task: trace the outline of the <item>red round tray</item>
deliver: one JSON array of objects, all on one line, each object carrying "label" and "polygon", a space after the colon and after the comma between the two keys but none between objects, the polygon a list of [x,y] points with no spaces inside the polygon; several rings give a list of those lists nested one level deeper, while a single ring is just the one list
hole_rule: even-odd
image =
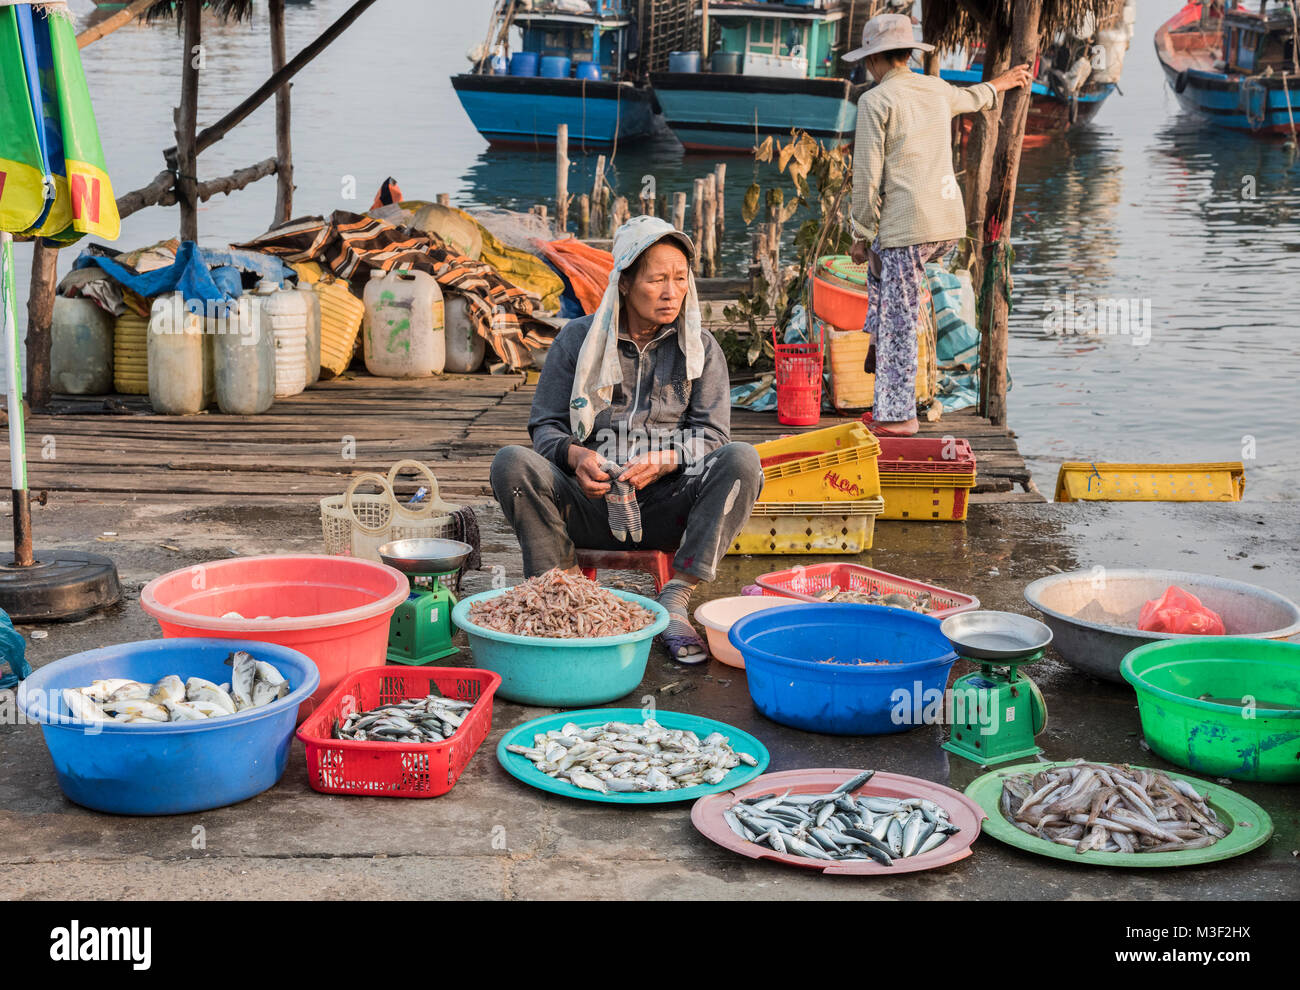
[{"label": "red round tray", "polygon": [[873,861],[830,862],[788,854],[780,854],[767,846],[745,840],[733,833],[721,813],[742,798],[769,792],[826,793],[862,771],[853,769],[805,769],[766,774],[730,791],[701,798],[692,806],[691,821],[698,831],[716,843],[749,858],[768,859],[794,866],[818,870],[828,875],[895,875],[938,868],[968,857],[986,816],[980,805],[959,792],[923,779],[878,771],[854,796],[913,797],[929,799],[947,811],[951,822],[962,830],[936,849],[925,855],[896,860],[892,867]]}]

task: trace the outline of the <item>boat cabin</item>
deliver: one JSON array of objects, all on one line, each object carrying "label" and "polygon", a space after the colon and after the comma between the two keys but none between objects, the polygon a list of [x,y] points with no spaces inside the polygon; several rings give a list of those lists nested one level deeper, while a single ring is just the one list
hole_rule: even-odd
[{"label": "boat cabin", "polygon": [[722,58],[710,58],[711,71],[735,74],[805,78],[828,78],[843,76],[843,68],[837,64],[839,56],[845,49],[843,33],[847,24],[848,7],[837,4],[825,8],[803,3],[735,2],[717,0],[696,11],[697,16],[706,17],[710,39],[709,52]]},{"label": "boat cabin", "polygon": [[1289,73],[1297,70],[1295,43],[1295,17],[1290,6],[1263,0],[1254,12],[1238,3],[1233,3],[1224,11],[1222,23],[1223,41],[1222,58],[1224,71],[1249,75],[1256,75],[1271,70],[1275,73]]},{"label": "boat cabin", "polygon": [[[637,45],[635,20],[625,6],[625,0],[562,0],[551,2],[535,0],[530,6],[515,13],[511,21],[519,33],[517,43],[511,45],[512,52],[535,55],[539,62],[539,74],[544,76],[615,80],[621,78],[628,67],[629,53],[634,53]],[[520,74],[518,69],[512,69],[510,74]]]}]

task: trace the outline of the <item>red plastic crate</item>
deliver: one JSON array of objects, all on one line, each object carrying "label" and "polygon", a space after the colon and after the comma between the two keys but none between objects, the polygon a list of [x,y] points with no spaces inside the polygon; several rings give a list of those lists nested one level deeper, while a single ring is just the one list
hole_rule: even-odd
[{"label": "red plastic crate", "polygon": [[901,438],[879,437],[881,451],[878,457],[878,468],[881,475],[907,475],[916,474],[969,475],[973,478],[977,468],[976,459],[968,440],[953,438]]},{"label": "red plastic crate", "polygon": [[977,598],[856,564],[830,562],[763,574],[756,580],[764,595],[783,596],[816,603],[815,593],[833,588],[849,591],[888,593],[900,592],[911,593],[928,592],[936,609],[928,614],[937,619],[980,608]]},{"label": "red plastic crate", "polygon": [[[305,745],[310,787],[320,792],[371,796],[432,797],[448,793],[490,732],[493,696],[502,679],[498,673],[471,668],[384,666],[351,671],[296,731]],[[431,685],[448,698],[477,701],[455,733],[444,742],[427,744],[341,740],[332,738],[333,723],[354,711],[364,711],[406,700],[423,698],[432,693]]]}]

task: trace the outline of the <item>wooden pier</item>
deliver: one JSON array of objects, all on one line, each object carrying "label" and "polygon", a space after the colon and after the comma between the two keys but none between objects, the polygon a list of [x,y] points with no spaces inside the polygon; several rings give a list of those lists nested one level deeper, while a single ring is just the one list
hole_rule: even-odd
[{"label": "wooden pier", "polygon": [[[295,397],[278,400],[269,412],[250,418],[212,412],[186,417],[153,415],[145,396],[54,400],[54,413],[32,415],[27,422],[29,477],[34,496],[45,490],[56,501],[74,495],[109,501],[139,497],[153,500],[204,501],[213,496],[235,506],[295,501],[342,493],[353,476],[365,472],[385,473],[395,461],[411,457],[430,465],[446,498],[471,504],[490,500],[489,469],[493,455],[505,444],[529,444],[526,428],[533,392],[525,374],[470,375],[403,381],[356,375],[322,383]],[[971,502],[1045,501],[1033,486],[1013,433],[965,411],[922,426],[923,435],[968,438],[978,459],[978,483]],[[756,443],[800,430],[779,425],[774,413],[733,412],[733,439]],[[410,475],[399,482],[399,492],[413,491],[419,480]],[[821,427],[849,421],[824,415]]]}]

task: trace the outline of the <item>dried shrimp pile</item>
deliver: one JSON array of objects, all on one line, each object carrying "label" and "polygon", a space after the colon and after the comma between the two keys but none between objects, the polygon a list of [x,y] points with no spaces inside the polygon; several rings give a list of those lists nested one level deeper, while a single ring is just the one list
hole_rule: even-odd
[{"label": "dried shrimp pile", "polygon": [[534,577],[494,598],[474,603],[469,612],[470,621],[481,627],[508,634],[554,638],[589,638],[621,635],[643,629],[654,621],[653,613],[639,605],[616,596],[585,577],[554,568],[544,574]]}]

